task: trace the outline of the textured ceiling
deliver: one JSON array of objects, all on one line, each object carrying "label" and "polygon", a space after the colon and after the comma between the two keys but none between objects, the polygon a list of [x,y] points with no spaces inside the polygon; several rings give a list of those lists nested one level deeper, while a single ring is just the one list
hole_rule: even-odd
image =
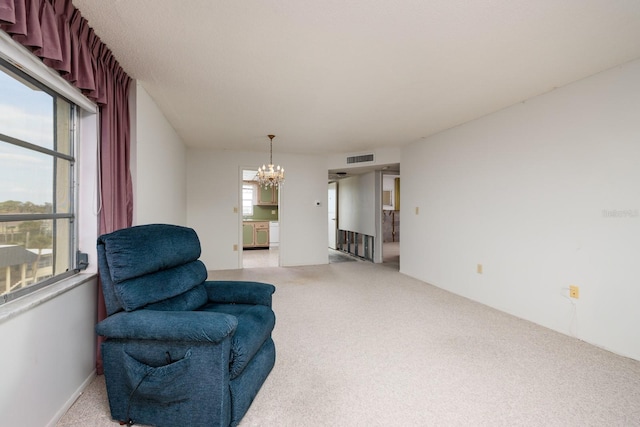
[{"label": "textured ceiling", "polygon": [[96,32],[111,49],[125,70],[143,84],[187,146],[259,151],[269,150],[267,134],[275,134],[274,152],[311,153],[351,153],[384,146],[400,146],[498,110],[566,84],[640,57],[640,1],[636,0],[313,0],[223,0],[72,0]]}]

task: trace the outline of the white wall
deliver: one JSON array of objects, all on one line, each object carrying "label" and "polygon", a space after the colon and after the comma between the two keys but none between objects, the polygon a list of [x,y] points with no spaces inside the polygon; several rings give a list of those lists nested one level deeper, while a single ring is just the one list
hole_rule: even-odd
[{"label": "white wall", "polygon": [[132,176],[134,184],[134,225],[154,223],[167,223],[185,226],[187,221],[186,205],[186,147],[151,97],[140,84],[132,84],[131,98],[132,104],[131,112],[132,116]]},{"label": "white wall", "polygon": [[375,172],[368,173],[347,178],[341,179],[338,186],[338,193],[339,219],[340,229],[351,231],[376,237],[376,213],[379,208],[376,204],[376,198],[375,196],[380,188],[376,188]]},{"label": "white wall", "polygon": [[97,285],[95,276],[90,281],[14,317],[0,323],[0,330],[2,377],[0,384],[0,426],[53,426],[69,407],[92,378],[95,370],[95,326],[97,315]]},{"label": "white wall", "polygon": [[[190,148],[187,152],[187,222],[199,235],[202,247],[202,259],[209,270],[234,269],[241,268],[241,251],[234,251],[233,245],[242,248],[240,186],[242,169],[255,169],[267,159],[268,153],[244,152]],[[327,209],[327,165],[324,157],[277,153],[277,162],[286,169],[285,183],[280,191],[279,219],[280,223],[280,265],[288,266],[322,264],[328,262]],[[320,201],[320,206],[315,206],[315,201]]]},{"label": "white wall", "polygon": [[[640,361],[640,343],[636,325],[640,325],[640,271],[637,266],[640,255],[640,89],[640,64],[639,60],[591,77],[408,146],[403,150],[402,161],[402,272],[448,290]],[[567,287],[572,284],[580,286],[580,300],[569,300]],[[478,274],[475,267],[483,263],[484,273]],[[606,212],[611,210],[620,210],[614,217]]]}]

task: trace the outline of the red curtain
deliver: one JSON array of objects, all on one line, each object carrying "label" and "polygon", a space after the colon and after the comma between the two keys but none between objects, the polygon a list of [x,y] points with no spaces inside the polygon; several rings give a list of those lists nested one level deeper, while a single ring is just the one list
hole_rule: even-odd
[{"label": "red curtain", "polygon": [[[130,157],[130,132],[128,96],[131,79],[120,66],[109,49],[98,37],[90,27],[88,22],[73,5],[71,0],[0,0],[0,28],[43,60],[46,65],[58,71],[60,75],[80,90],[90,99],[97,103],[99,107],[100,139],[99,143],[101,208],[99,220],[99,233],[102,234],[131,226],[133,215],[133,192],[129,165]],[[106,315],[101,289],[99,293],[98,320],[104,319]],[[97,371],[102,374],[99,340],[98,344]]]}]

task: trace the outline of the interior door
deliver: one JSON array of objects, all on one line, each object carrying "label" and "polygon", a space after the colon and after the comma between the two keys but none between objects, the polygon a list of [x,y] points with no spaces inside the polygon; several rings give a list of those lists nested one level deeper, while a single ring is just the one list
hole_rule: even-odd
[{"label": "interior door", "polygon": [[337,182],[333,182],[328,184],[328,236],[329,248],[337,249],[337,244],[336,240],[337,232],[337,188]]}]

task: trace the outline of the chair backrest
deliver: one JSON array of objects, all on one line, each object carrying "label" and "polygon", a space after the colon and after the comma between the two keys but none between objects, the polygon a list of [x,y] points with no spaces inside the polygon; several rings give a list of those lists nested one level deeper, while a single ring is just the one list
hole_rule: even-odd
[{"label": "chair backrest", "polygon": [[[97,242],[98,266],[108,315],[124,310],[131,311],[150,305],[164,306],[160,309],[172,309],[172,304],[162,304],[193,290],[204,282],[207,277],[206,267],[198,259],[201,253],[200,241],[194,230],[190,228],[165,224],[151,224],[122,229],[99,237]],[[179,306],[184,307],[184,302]]]}]

